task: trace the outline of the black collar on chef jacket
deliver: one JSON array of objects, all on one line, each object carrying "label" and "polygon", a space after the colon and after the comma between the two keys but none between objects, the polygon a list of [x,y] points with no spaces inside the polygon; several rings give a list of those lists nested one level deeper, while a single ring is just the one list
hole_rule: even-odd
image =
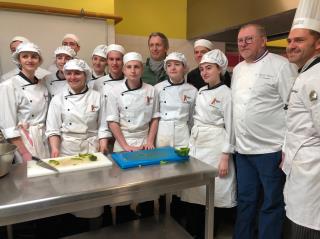
[{"label": "black collar on chef jacket", "polygon": [[173,86],[177,86],[182,85],[186,82],[184,80],[178,83],[173,83],[170,79],[170,78],[166,81],[168,81],[170,85],[164,87],[163,89]]},{"label": "black collar on chef jacket", "polygon": [[34,78],[35,81],[33,82],[25,75],[21,72],[23,71],[20,71],[18,75],[23,78],[23,79],[29,83],[30,84],[23,85],[23,87],[33,85],[38,84],[39,81],[37,77],[35,75]]},{"label": "black collar on chef jacket", "polygon": [[[92,79],[90,80],[95,80],[101,78],[102,76],[100,76],[98,77],[93,74],[92,75]],[[106,75],[105,71],[103,75],[104,77]]]},{"label": "black collar on chef jacket", "polygon": [[128,84],[128,80],[125,81],[125,84],[128,89],[128,90],[122,92],[121,94],[123,95],[124,93],[132,91],[141,89],[143,85],[142,79],[140,77],[140,84],[137,88],[131,89],[130,88]]},{"label": "black collar on chef jacket", "polygon": [[60,81],[64,81],[67,79],[63,78],[60,78],[59,75],[59,69],[56,73],[56,76],[58,80],[53,80],[52,82]]},{"label": "black collar on chef jacket", "polygon": [[111,81],[115,81],[122,80],[124,79],[124,75],[123,74],[118,78],[113,78],[111,74],[109,72],[108,76],[112,79],[107,80],[106,79],[103,83]]},{"label": "black collar on chef jacket", "polygon": [[69,95],[65,96],[65,99],[67,99],[67,97],[72,96],[81,95],[87,93],[89,89],[87,85],[86,86],[85,90],[79,93],[73,93],[69,90],[68,89]]},{"label": "black collar on chef jacket", "polygon": [[212,87],[209,87],[208,83],[207,85],[207,89],[204,89],[199,92],[199,95],[202,91],[206,91],[215,89],[225,84],[224,83],[224,82],[221,81],[221,82]]},{"label": "black collar on chef jacket", "polygon": [[[313,66],[319,63],[320,63],[320,57],[317,57],[317,58],[313,60],[307,68],[302,71],[304,72],[308,70]],[[302,68],[301,67],[298,71],[298,73],[303,73],[301,72]]]}]

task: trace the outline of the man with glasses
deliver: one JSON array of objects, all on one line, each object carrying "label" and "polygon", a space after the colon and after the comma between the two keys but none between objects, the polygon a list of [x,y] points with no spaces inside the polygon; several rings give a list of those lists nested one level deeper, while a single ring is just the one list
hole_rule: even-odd
[{"label": "man with glasses", "polygon": [[236,161],[238,196],[238,205],[234,239],[254,239],[256,220],[258,215],[258,239],[281,239],[284,214],[283,189],[285,177],[279,166],[281,162],[281,152],[285,131],[285,107],[290,89],[296,74],[296,69],[284,57],[270,53],[266,48],[266,31],[261,25],[249,24],[242,27],[238,34],[238,44],[239,54],[245,59],[234,68],[232,80],[233,114],[236,142]]}]

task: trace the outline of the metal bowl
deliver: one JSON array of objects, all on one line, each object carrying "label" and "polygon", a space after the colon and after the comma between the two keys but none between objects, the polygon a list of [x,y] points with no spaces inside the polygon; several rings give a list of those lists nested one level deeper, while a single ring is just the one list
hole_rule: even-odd
[{"label": "metal bowl", "polygon": [[13,161],[14,153],[17,149],[17,146],[12,144],[6,143],[2,144],[0,144],[0,177],[1,177],[9,173]]}]

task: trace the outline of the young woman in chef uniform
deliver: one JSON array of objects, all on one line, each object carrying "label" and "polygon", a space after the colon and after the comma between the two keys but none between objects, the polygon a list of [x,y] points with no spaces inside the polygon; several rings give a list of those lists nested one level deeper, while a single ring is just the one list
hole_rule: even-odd
[{"label": "young woman in chef uniform", "polygon": [[0,117],[0,128],[5,138],[10,142],[18,146],[19,155],[17,155],[16,160],[18,161],[23,159],[25,161],[30,160],[32,156],[36,156],[40,158],[46,158],[49,156],[44,133],[45,133],[45,125],[48,106],[48,92],[43,81],[35,77],[35,72],[43,61],[39,48],[35,44],[28,42],[22,42],[13,54],[13,60],[19,67],[21,69],[18,75],[12,77],[0,85],[0,93],[2,100],[0,107],[1,112]]},{"label": "young woman in chef uniform", "polygon": [[[53,97],[50,103],[47,121],[47,129],[46,134],[49,140],[51,151],[51,157],[68,156],[75,155],[81,153],[93,153],[98,151],[103,152],[107,151],[107,138],[112,136],[109,132],[100,129],[106,127],[100,127],[105,121],[102,120],[102,113],[105,109],[104,101],[99,92],[90,89],[87,85],[88,80],[91,79],[91,72],[89,66],[82,60],[78,59],[74,59],[67,62],[64,66],[64,75],[69,85],[61,93]],[[100,207],[72,213],[79,218],[99,218],[103,212],[103,207]],[[90,224],[93,219],[87,221],[86,225]],[[82,178],[81,180],[86,180]]]},{"label": "young woman in chef uniform", "polygon": [[123,70],[126,80],[120,84],[113,87],[112,91],[108,98],[107,107],[107,119],[109,127],[113,134],[116,140],[114,147],[114,152],[125,151],[136,151],[142,149],[153,149],[155,137],[157,132],[159,116],[157,100],[154,88],[150,85],[142,82],[141,77],[143,70],[142,56],[139,53],[133,52],[125,54],[123,59],[124,65]]},{"label": "young woman in chef uniform", "polygon": [[[215,183],[215,192],[214,205],[218,208],[231,208],[236,206],[236,186],[235,171],[233,161],[230,155],[234,150],[232,122],[231,93],[229,88],[223,84],[221,77],[226,71],[228,62],[226,57],[220,50],[216,49],[204,54],[199,66],[201,75],[207,85],[199,89],[196,101],[194,120],[194,125],[191,132],[189,147],[190,151],[189,155],[217,168],[219,173]],[[189,202],[187,213],[187,230],[194,235],[203,236],[204,226],[205,203],[206,199],[205,186],[188,189],[183,191],[182,196],[183,201]]]},{"label": "young woman in chef uniform", "polygon": [[49,92],[50,96],[50,98],[52,98],[59,93],[65,88],[67,87],[67,82],[64,75],[63,70],[63,68],[67,61],[71,60],[72,59],[76,56],[76,53],[71,47],[67,46],[59,46],[54,52],[55,58],[55,62],[57,69],[57,71],[53,73],[46,77],[46,81],[45,82]]},{"label": "young woman in chef uniform", "polygon": [[97,80],[106,75],[105,68],[106,70],[107,64],[107,45],[101,44],[102,45],[98,45],[94,50],[92,54],[92,59],[91,57],[92,63],[92,77],[88,83],[89,88],[93,88],[94,85]]},{"label": "young woman in chef uniform", "polygon": [[197,89],[190,84],[185,82],[184,76],[187,71],[187,64],[185,56],[181,53],[176,52],[172,52],[164,59],[164,66],[169,79],[165,81],[158,83],[155,87],[159,99],[161,119],[160,117],[158,132],[156,139],[156,147],[170,146],[178,148],[184,147],[188,147],[189,142],[190,130],[192,126],[194,105],[197,94]]}]

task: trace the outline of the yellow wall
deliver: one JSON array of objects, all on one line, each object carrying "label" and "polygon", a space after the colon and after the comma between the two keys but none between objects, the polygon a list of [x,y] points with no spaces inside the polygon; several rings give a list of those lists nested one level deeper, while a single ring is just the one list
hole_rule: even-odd
[{"label": "yellow wall", "polygon": [[52,7],[63,8],[71,9],[75,10],[79,10],[83,8],[86,11],[109,14],[114,14],[114,0],[89,0],[91,1],[85,0],[49,0],[45,1],[41,0],[5,0],[5,2],[19,3],[36,5]]},{"label": "yellow wall", "polygon": [[266,17],[296,8],[299,0],[269,0],[265,1],[257,0],[226,0],[222,1],[218,0],[188,0],[187,38],[194,38],[211,33],[215,33],[223,31],[228,28],[246,23],[250,21]]},{"label": "yellow wall", "polygon": [[120,23],[116,25],[116,33],[120,34],[142,36],[148,36],[151,32],[158,31],[165,33],[170,38],[174,38],[185,39],[186,37],[187,4],[187,0],[163,0],[159,1],[151,0],[115,0],[115,15],[123,16],[123,20]]}]

